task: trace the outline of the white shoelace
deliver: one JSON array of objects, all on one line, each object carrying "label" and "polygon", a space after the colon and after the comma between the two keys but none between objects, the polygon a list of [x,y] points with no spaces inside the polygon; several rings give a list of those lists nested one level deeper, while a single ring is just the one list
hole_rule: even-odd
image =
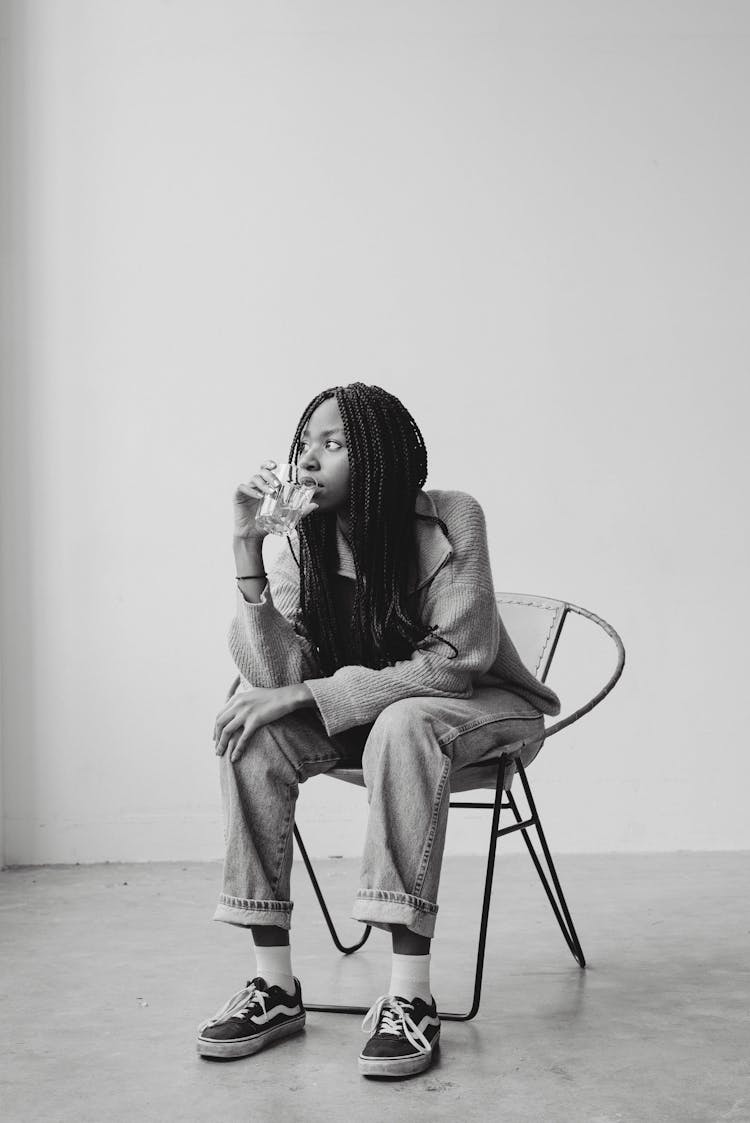
[{"label": "white shoelace", "polygon": [[252,1005],[260,1005],[264,1015],[267,1013],[266,1004],[268,993],[258,989],[254,984],[250,983],[233,995],[215,1015],[200,1025],[200,1032],[207,1028],[227,1021],[242,1014]]},{"label": "white shoelace", "polygon": [[369,1033],[373,1032],[403,1036],[420,1053],[430,1053],[431,1045],[423,1033],[416,1025],[409,1014],[414,1009],[412,1004],[403,1002],[391,995],[384,995],[379,998],[366,1014],[362,1024],[362,1030]]}]

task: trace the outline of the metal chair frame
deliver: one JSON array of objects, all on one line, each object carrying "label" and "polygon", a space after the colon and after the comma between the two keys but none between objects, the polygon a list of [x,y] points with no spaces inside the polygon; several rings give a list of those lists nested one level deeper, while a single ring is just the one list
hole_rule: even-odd
[{"label": "metal chair frame", "polygon": [[[493,802],[451,801],[450,808],[486,809],[492,812],[472,1000],[469,1010],[463,1013],[439,1011],[443,1020],[466,1021],[473,1019],[479,1011],[497,843],[501,837],[520,831],[570,952],[581,969],[585,968],[586,962],[551,855],[520,754],[528,742],[514,745],[512,755],[504,753],[497,760]],[[542,745],[550,737],[577,721],[592,710],[609,694],[621,676],[625,662],[625,648],[615,629],[599,616],[570,602],[518,594],[497,594],[498,605],[513,596],[514,602],[553,609],[558,614],[556,631],[552,633],[540,677],[545,683],[567,616],[574,613],[599,626],[613,642],[616,650],[616,667],[606,683],[589,701],[545,730]],[[363,946],[370,934],[371,926],[367,924],[360,941],[346,946],[339,938],[299,830],[295,823],[294,836],[335,946],[343,955],[350,955]],[[505,790],[506,771],[512,776],[513,766],[520,777],[529,811],[524,819],[510,790]],[[319,1004],[306,1002],[306,1008],[313,1011],[363,1014],[367,1012],[367,1006]],[[529,834],[529,828],[535,828],[549,875],[549,879]],[[516,822],[500,828],[500,810],[510,810]]]}]

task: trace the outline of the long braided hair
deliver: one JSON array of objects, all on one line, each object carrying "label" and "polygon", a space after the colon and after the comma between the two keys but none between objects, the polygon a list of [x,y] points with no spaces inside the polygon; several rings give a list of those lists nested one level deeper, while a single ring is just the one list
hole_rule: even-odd
[{"label": "long braided hair", "polygon": [[[445,524],[438,517],[415,512],[416,495],[427,479],[427,454],[423,437],[412,416],[399,399],[379,387],[357,382],[321,391],[305,408],[291,445],[289,463],[298,464],[301,437],[314,410],[325,400],[335,396],[342,420],[348,450],[350,474],[349,521],[356,585],[351,624],[343,636],[336,620],[331,580],[336,568],[336,513],[315,511],[298,523],[300,583],[300,601],[296,625],[316,650],[323,675],[330,675],[341,666],[353,664],[379,669],[409,657],[438,627],[425,627],[409,602],[409,561],[416,554],[415,519],[437,521],[447,535]],[[436,640],[448,644],[457,655],[455,646],[435,635]]]}]

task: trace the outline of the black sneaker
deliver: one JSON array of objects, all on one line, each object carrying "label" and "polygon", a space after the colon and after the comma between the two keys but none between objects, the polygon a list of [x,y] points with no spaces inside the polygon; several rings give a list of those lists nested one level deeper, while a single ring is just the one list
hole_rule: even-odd
[{"label": "black sneaker", "polygon": [[306,1013],[302,1003],[300,982],[295,977],[295,994],[291,995],[277,985],[269,986],[262,977],[256,977],[229,999],[227,1003],[211,1018],[199,1026],[197,1050],[202,1056],[224,1058],[237,1058],[255,1053],[273,1041],[301,1031],[305,1025]]},{"label": "black sneaker", "polygon": [[399,996],[381,996],[368,1012],[362,1024],[363,1031],[371,1031],[371,1035],[359,1057],[359,1072],[366,1076],[407,1076],[423,1071],[431,1065],[440,1035],[440,1023],[434,1000],[429,1004],[417,997],[409,1001]]}]

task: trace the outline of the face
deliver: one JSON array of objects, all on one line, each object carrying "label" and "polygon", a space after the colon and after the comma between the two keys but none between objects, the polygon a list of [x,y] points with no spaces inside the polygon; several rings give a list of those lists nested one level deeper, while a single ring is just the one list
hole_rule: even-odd
[{"label": "face", "polygon": [[345,511],[348,506],[350,475],[348,454],[341,416],[335,397],[323,401],[312,414],[301,436],[298,462],[300,483],[309,477],[316,482],[317,489],[313,499],[321,511]]}]

